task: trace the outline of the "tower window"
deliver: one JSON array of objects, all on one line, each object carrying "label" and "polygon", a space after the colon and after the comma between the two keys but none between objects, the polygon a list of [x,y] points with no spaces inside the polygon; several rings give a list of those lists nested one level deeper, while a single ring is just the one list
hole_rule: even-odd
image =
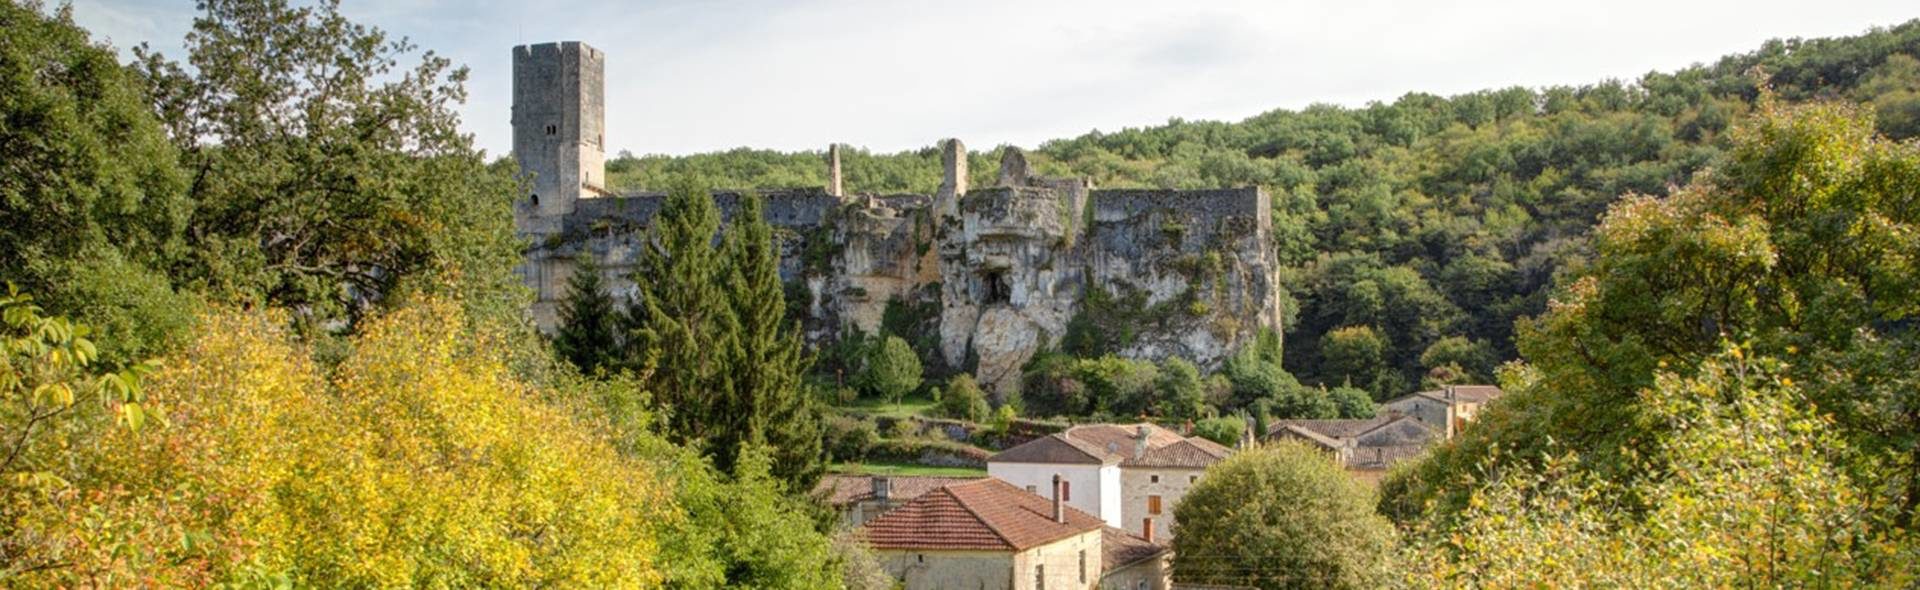
[{"label": "tower window", "polygon": [[539,205],[539,198],[537,193],[531,195],[531,203],[534,207]]},{"label": "tower window", "polygon": [[557,134],[557,125],[547,125],[545,130],[547,135],[551,136]]}]

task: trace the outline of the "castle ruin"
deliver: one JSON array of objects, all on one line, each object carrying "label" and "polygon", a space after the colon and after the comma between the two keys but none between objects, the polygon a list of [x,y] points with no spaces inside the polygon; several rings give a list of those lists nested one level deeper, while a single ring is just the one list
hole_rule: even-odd
[{"label": "castle ruin", "polygon": [[[951,138],[941,143],[945,178],[934,195],[850,195],[843,192],[838,145],[827,149],[827,187],[757,190],[781,252],[780,274],[792,295],[806,298],[801,324],[810,343],[827,342],[853,329],[876,333],[889,304],[935,309],[926,328],[939,339],[939,357],[948,367],[973,371],[982,384],[999,393],[1018,387],[1021,367],[1044,347],[1056,346],[1091,297],[1134,307],[1141,317],[1118,338],[1118,355],[1157,360],[1177,356],[1211,368],[1263,328],[1279,329],[1282,315],[1275,254],[1270,244],[1270,198],[1258,188],[1199,190],[1098,190],[1087,180],[1030,176],[1023,153],[1007,148],[993,187],[969,188],[966,147]],[[616,296],[631,296],[635,278],[631,276],[651,219],[666,195],[647,191],[615,193],[604,187],[604,54],[580,42],[564,42],[514,47],[512,116],[514,156],[531,180],[513,206],[517,231],[528,243],[520,273],[538,295],[532,313],[539,326],[551,330],[577,256],[584,252],[595,258]],[[737,212],[741,191],[713,192],[724,218]]]}]

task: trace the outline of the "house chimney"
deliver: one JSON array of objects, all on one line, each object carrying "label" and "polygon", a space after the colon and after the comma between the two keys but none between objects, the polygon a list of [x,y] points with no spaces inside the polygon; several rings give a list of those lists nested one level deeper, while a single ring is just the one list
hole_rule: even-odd
[{"label": "house chimney", "polygon": [[828,181],[827,192],[832,196],[838,197],[843,196],[843,189],[840,144],[830,144],[827,155],[828,173]]},{"label": "house chimney", "polygon": [[1138,460],[1142,458],[1148,449],[1149,427],[1144,423],[1137,426],[1134,453],[1134,459]]},{"label": "house chimney", "polygon": [[1056,474],[1052,479],[1053,518],[1056,523],[1066,523],[1066,516],[1064,510],[1064,503],[1062,497],[1062,479],[1060,475]]},{"label": "house chimney", "polygon": [[889,477],[885,476],[875,476],[871,477],[872,493],[874,499],[881,502],[885,502],[890,499],[891,485],[891,481]]}]

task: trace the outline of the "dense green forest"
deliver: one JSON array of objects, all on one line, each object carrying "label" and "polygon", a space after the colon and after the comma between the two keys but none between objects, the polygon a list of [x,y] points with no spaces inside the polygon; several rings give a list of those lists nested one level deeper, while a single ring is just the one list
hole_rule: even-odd
[{"label": "dense green forest", "polygon": [[[791,327],[766,223],[720,225],[710,186],[820,185],[819,154],[754,151],[613,160],[616,183],[671,189],[639,263],[647,277],[631,302],[615,302],[582,275],[553,338],[532,329],[512,225],[513,165],[486,161],[459,120],[466,69],[342,15],[337,1],[203,0],[181,57],[138,48],[125,64],[57,7],[0,2],[0,519],[0,587],[890,587],[892,582],[807,492],[843,441],[821,403],[850,401],[807,381],[808,364],[860,356],[856,384],[896,406],[913,389],[940,391],[939,412],[1010,434],[1015,403],[992,404],[969,377],[926,382],[911,341],[880,334],[857,355],[805,350]],[[1268,113],[1237,123],[1183,122],[1048,142],[1032,155],[1040,172],[1091,176],[1100,186],[1262,185],[1275,196],[1276,237],[1293,303],[1287,334],[1263,334],[1211,376],[1184,362],[1148,363],[1061,351],[1029,367],[1027,409],[1062,414],[1137,413],[1197,421],[1196,432],[1230,441],[1248,424],[1217,410],[1259,405],[1277,415],[1367,415],[1374,399],[1426,383],[1498,380],[1510,393],[1452,440],[1366,489],[1317,452],[1277,447],[1243,450],[1180,519],[1263,530],[1194,536],[1185,574],[1272,587],[1914,587],[1920,570],[1920,184],[1920,20],[1843,39],[1783,41],[1706,66],[1577,88],[1518,89]],[[938,178],[932,149],[847,158],[854,190],[930,191]],[[1258,510],[1195,514],[1251,496]],[[982,183],[997,153],[973,155]]]},{"label": "dense green forest", "polygon": [[[1295,306],[1286,330],[1285,367],[1306,384],[1361,386],[1377,397],[1399,395],[1427,382],[1490,382],[1498,362],[1515,357],[1513,320],[1543,312],[1556,275],[1591,255],[1585,237],[1609,204],[1626,194],[1663,195],[1724,158],[1728,127],[1749,114],[1763,85],[1790,102],[1824,99],[1863,103],[1875,112],[1878,131],[1894,140],[1920,136],[1920,21],[1845,38],[1771,41],[1758,50],[1679,70],[1576,87],[1510,88],[1446,97],[1414,92],[1389,103],[1270,111],[1239,122],[1183,121],[1049,141],[1028,154],[1039,173],[1090,177],[1098,187],[1192,188],[1258,185],[1275,197],[1275,239]],[[727,187],[819,186],[825,182],[820,153],[741,150],[684,156],[622,156],[609,161],[609,174],[616,187],[663,187],[681,175],[698,174]],[[936,147],[892,154],[842,150],[849,190],[879,192],[934,191],[941,175]],[[976,186],[991,182],[998,151],[974,152],[970,166]]]}]

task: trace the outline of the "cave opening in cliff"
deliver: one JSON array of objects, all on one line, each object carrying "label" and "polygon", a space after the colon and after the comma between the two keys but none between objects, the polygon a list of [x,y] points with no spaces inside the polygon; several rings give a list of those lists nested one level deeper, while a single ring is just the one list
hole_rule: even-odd
[{"label": "cave opening in cliff", "polygon": [[1011,286],[1006,279],[1004,269],[982,270],[981,275],[985,304],[1002,304],[1010,302],[1011,296]]}]

